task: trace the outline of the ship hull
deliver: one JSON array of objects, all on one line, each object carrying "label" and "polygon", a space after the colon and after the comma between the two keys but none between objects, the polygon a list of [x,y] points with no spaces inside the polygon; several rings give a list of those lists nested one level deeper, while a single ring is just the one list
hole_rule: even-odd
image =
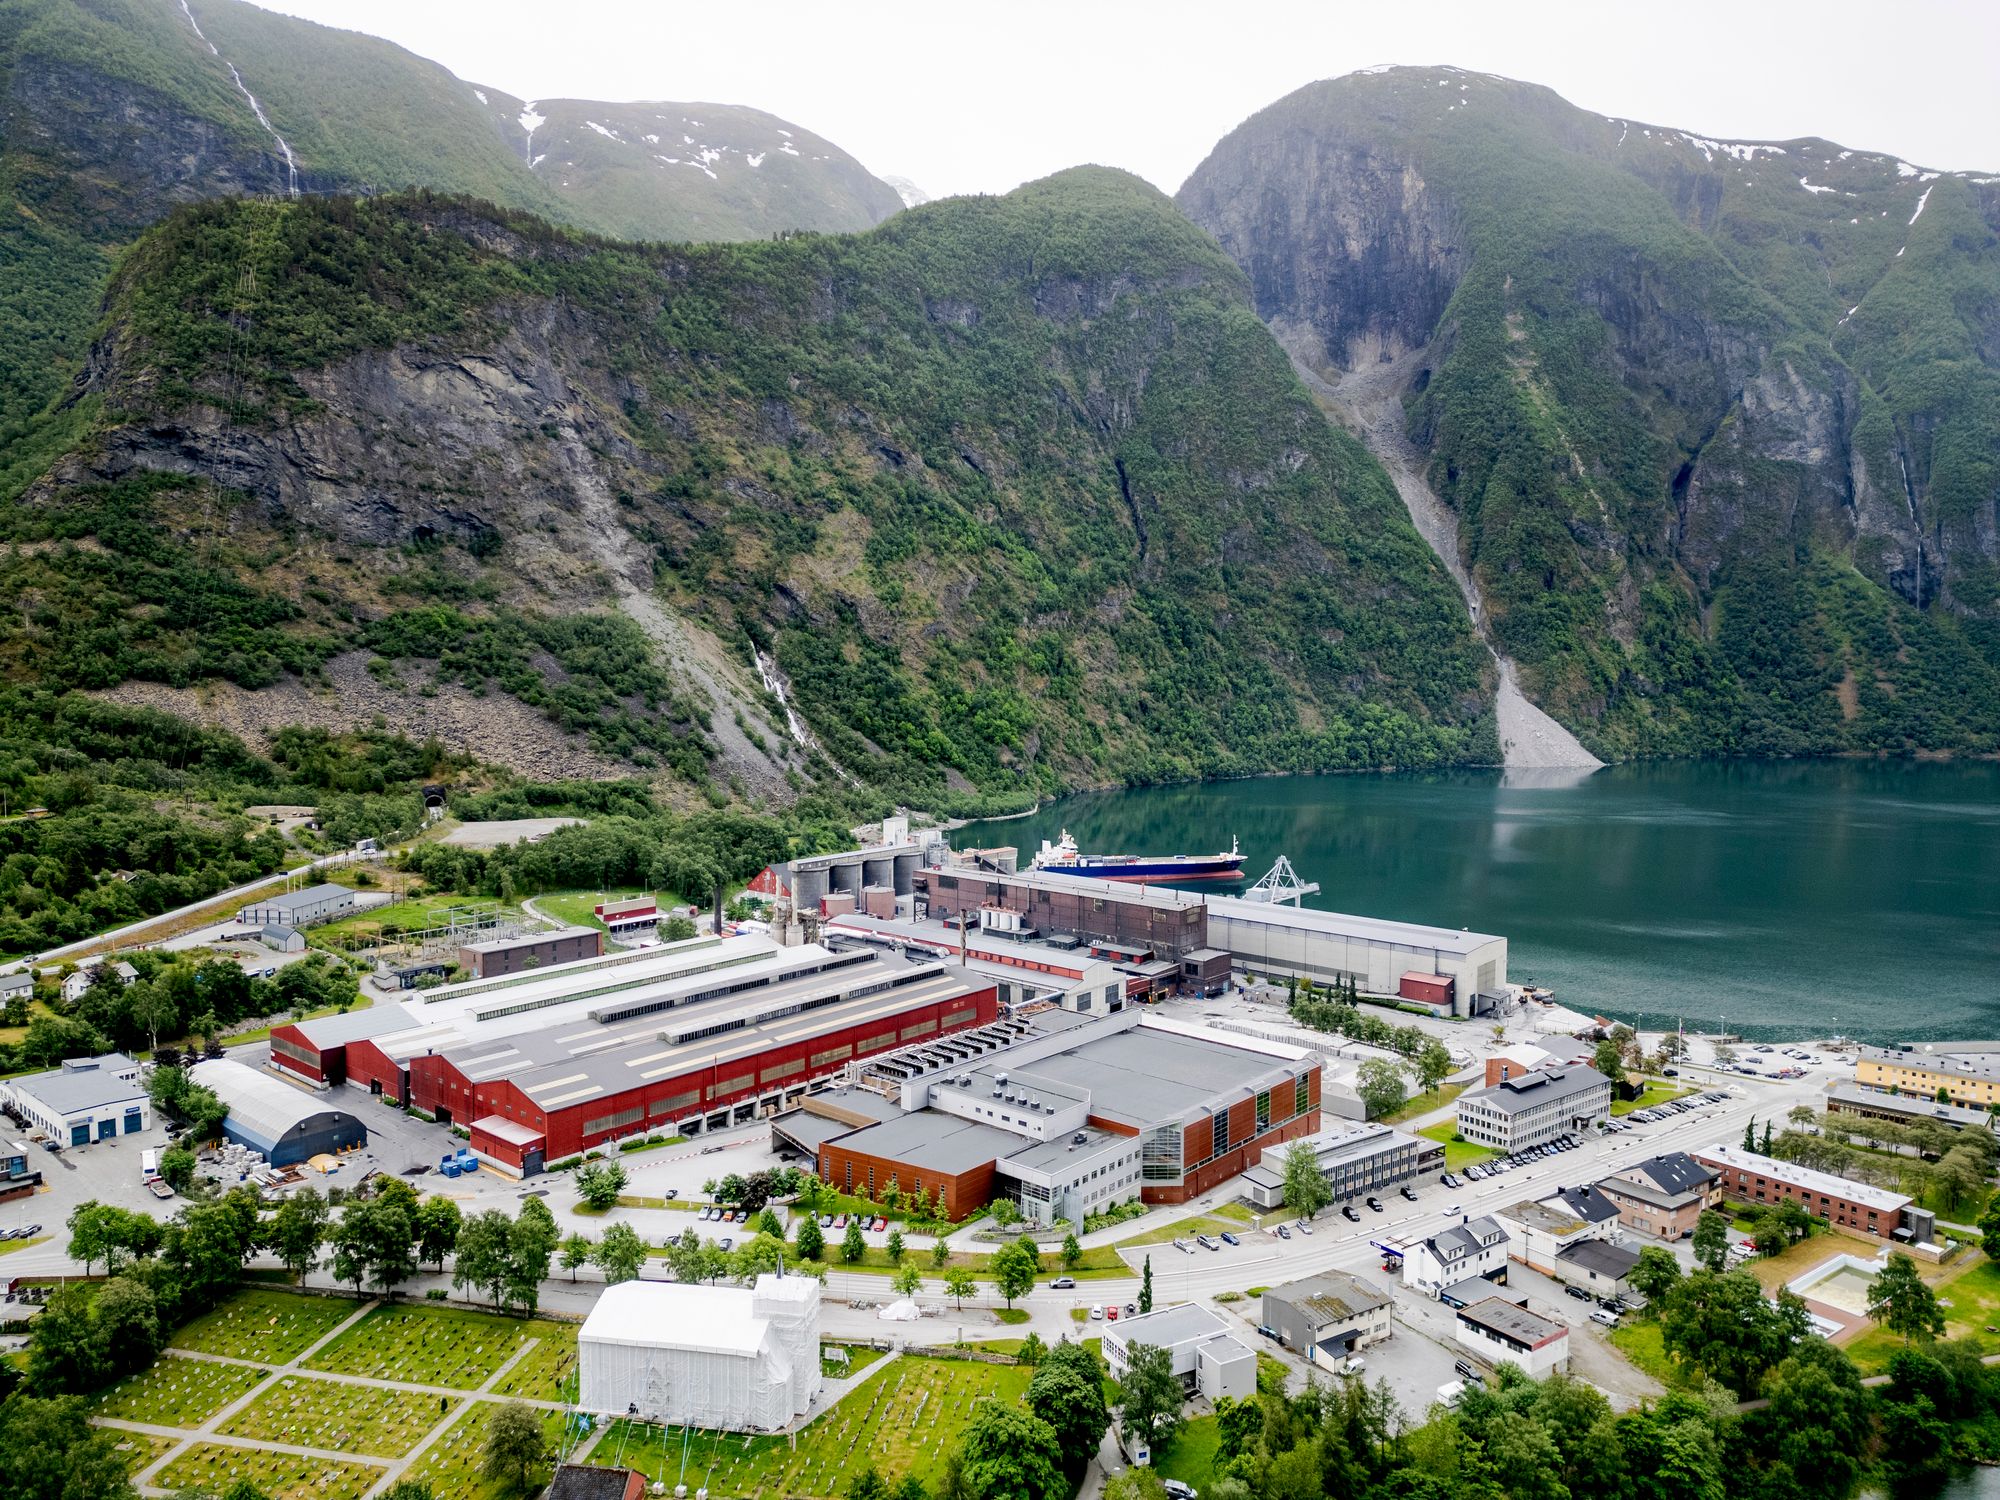
[{"label": "ship hull", "polygon": [[1220,859],[1105,861],[1082,860],[1044,867],[1054,872],[1117,881],[1160,883],[1203,880],[1218,881],[1242,879],[1242,860]]}]

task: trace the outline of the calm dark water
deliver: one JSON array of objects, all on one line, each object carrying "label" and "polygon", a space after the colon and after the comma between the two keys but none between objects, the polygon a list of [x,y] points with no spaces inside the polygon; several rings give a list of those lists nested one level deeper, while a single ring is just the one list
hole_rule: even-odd
[{"label": "calm dark water", "polygon": [[954,835],[956,845],[1017,844],[1024,864],[1039,840],[1067,827],[1087,852],[1208,853],[1240,838],[1252,881],[1282,852],[1323,890],[1309,905],[1503,934],[1510,939],[1510,979],[1549,985],[1572,1008],[1658,1026],[1676,1019],[1773,1038],[1847,1034],[1869,1040],[2000,1037],[2000,764],[1928,765],[1837,762],[1720,762],[1631,766],[1550,781],[1491,773],[1269,779],[1075,796],[1025,819],[975,824]]}]

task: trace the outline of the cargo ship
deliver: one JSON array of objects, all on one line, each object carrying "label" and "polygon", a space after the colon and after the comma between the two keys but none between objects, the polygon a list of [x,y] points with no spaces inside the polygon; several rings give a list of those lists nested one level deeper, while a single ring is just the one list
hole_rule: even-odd
[{"label": "cargo ship", "polygon": [[1081,854],[1074,839],[1065,828],[1054,844],[1044,839],[1031,864],[1035,870],[1122,881],[1166,882],[1203,880],[1233,881],[1242,879],[1243,858],[1233,837],[1230,851],[1203,856],[1178,855],[1154,857]]}]

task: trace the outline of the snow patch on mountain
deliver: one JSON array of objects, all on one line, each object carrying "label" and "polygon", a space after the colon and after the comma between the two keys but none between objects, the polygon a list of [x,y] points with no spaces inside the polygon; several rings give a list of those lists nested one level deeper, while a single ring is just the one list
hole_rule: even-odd
[{"label": "snow patch on mountain", "polygon": [[913,208],[932,201],[931,195],[905,176],[887,175],[881,179],[897,192],[905,208]]}]

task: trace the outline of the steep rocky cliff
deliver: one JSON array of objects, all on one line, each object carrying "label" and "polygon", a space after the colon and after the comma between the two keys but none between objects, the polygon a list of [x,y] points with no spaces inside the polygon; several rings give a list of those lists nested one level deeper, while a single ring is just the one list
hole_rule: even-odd
[{"label": "steep rocky cliff", "polygon": [[995,199],[954,200],[909,211],[868,235],[657,249],[583,239],[487,205],[428,197],[240,202],[183,208],[125,258],[85,380],[56,420],[87,425],[11,514],[0,576],[24,617],[0,631],[0,662],[15,677],[126,693],[134,680],[239,726],[261,692],[279,714],[359,660],[386,692],[506,691],[608,754],[699,782],[773,788],[788,774],[855,777],[937,806],[993,806],[1074,784],[1206,773],[1432,764],[1492,758],[1491,682],[1446,575],[1408,525],[1380,468],[1321,417],[1254,313],[1241,274],[1166,199],[1124,174],[1082,169]]},{"label": "steep rocky cliff", "polygon": [[1400,361],[1408,427],[1457,523],[1457,543],[1497,645],[1521,664],[1529,692],[1603,754],[1990,747],[2000,740],[2000,178],[1938,172],[1814,139],[1745,144],[1580,112],[1545,89],[1447,68],[1398,68],[1313,85],[1264,110],[1226,137],[1181,190],[1182,208],[1217,237],[1249,276],[1258,309],[1325,386],[1336,413],[1356,371]]}]

